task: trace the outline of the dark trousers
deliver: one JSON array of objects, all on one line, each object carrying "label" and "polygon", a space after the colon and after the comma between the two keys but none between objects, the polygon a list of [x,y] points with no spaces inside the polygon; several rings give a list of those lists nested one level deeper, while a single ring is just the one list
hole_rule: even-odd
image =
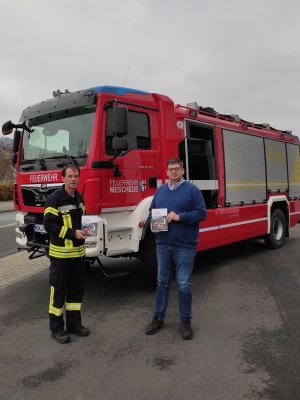
[{"label": "dark trousers", "polygon": [[49,277],[50,291],[49,314],[50,330],[53,332],[59,331],[64,329],[64,315],[63,317],[64,305],[66,312],[66,329],[81,323],[81,307],[84,291],[85,258],[81,257],[82,258],[63,259],[51,258],[51,261]]}]

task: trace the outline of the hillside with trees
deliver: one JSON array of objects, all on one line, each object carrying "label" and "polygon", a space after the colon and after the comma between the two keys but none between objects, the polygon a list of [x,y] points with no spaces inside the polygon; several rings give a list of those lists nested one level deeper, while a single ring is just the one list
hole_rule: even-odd
[{"label": "hillside with trees", "polygon": [[12,145],[12,140],[6,140],[9,138],[3,138],[4,140],[0,139],[0,201],[5,200],[13,200],[13,184],[15,180],[15,169],[13,168],[12,161],[13,152]]},{"label": "hillside with trees", "polygon": [[12,164],[12,158],[13,154],[12,145],[10,144],[5,144],[5,142],[1,140],[0,141],[0,181],[5,182],[13,182],[15,179],[15,171]]}]

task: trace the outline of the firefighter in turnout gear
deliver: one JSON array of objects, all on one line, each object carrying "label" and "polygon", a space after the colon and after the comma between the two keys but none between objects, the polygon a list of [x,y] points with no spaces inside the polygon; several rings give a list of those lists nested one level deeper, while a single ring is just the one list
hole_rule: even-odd
[{"label": "firefighter in turnout gear", "polygon": [[[80,172],[79,168],[75,165],[69,164],[62,169],[62,178],[64,185],[58,189],[47,199],[44,214],[44,225],[45,229],[50,235],[49,257],[51,261],[49,277],[50,290],[49,314],[51,335],[57,342],[62,344],[70,341],[70,337],[69,333],[73,333],[79,336],[86,336],[90,334],[89,329],[82,326],[81,319],[81,306],[83,297],[84,289],[85,253],[85,237],[84,233],[81,229],[82,223],[82,216],[85,212],[85,208],[83,198],[76,189],[79,180]],[[64,306],[66,311],[66,330],[63,316]]]}]

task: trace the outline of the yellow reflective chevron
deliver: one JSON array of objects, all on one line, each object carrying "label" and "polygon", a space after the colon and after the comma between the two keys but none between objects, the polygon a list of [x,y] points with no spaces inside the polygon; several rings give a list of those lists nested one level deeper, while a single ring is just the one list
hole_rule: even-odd
[{"label": "yellow reflective chevron", "polygon": [[51,243],[50,242],[49,255],[50,257],[63,258],[71,258],[84,257],[85,255],[85,248],[86,248],[85,244],[77,247],[68,247],[56,246]]},{"label": "yellow reflective chevron", "polygon": [[59,232],[59,236],[60,238],[64,238],[66,234],[67,230],[67,227],[63,226],[61,229],[60,234]]},{"label": "yellow reflective chevron", "polygon": [[64,214],[62,214],[63,221],[64,225],[65,226],[69,228],[72,228],[72,224],[71,215],[68,213]]},{"label": "yellow reflective chevron", "polygon": [[79,253],[80,252],[72,253],[67,253],[69,254],[56,252],[50,250],[49,252],[49,256],[52,257],[63,259],[74,258],[78,258],[83,257],[85,256],[85,252]]},{"label": "yellow reflective chevron", "polygon": [[52,207],[47,207],[44,211],[44,215],[47,215],[45,214],[50,213],[56,216],[58,216],[58,210]]},{"label": "yellow reflective chevron", "polygon": [[65,247],[69,248],[73,248],[73,241],[68,239],[65,239],[64,243]]},{"label": "yellow reflective chevron", "polygon": [[63,308],[59,309],[58,309],[53,306],[49,305],[49,314],[53,314],[57,316],[61,316],[63,313]]},{"label": "yellow reflective chevron", "polygon": [[61,308],[59,309],[53,306],[54,300],[54,290],[55,290],[53,286],[50,286],[50,294],[49,309],[49,313],[57,316],[61,316],[63,313],[63,308]]},{"label": "yellow reflective chevron", "polygon": [[72,249],[61,246],[57,246],[51,243],[50,244],[50,248],[54,250],[54,251],[70,253],[68,252],[82,252],[80,251],[85,250],[86,245],[84,244],[76,247],[70,248]]},{"label": "yellow reflective chevron", "polygon": [[80,311],[81,309],[81,303],[66,303],[66,310],[69,311]]},{"label": "yellow reflective chevron", "polygon": [[[68,210],[64,212],[62,212],[63,223],[66,230],[66,232],[68,228],[72,228],[72,221],[71,216]],[[64,245],[69,248],[72,248],[73,246],[73,241],[69,239],[65,239]],[[64,234],[63,239],[65,236]]]},{"label": "yellow reflective chevron", "polygon": [[52,305],[53,305],[54,299],[54,287],[52,286],[50,286],[50,299],[49,304]]}]

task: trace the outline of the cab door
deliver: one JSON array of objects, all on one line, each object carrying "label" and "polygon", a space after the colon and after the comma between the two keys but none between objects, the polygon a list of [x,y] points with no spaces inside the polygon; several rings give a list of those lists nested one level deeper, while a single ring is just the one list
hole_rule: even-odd
[{"label": "cab door", "polygon": [[215,151],[214,126],[187,120],[185,122],[185,140],[179,144],[179,156],[185,164],[185,179],[195,184],[201,191],[203,195],[207,210],[207,217],[205,221],[201,222],[200,227],[200,237],[198,250],[202,250],[218,246],[219,239],[218,234],[219,217],[217,204],[218,192],[218,186],[216,162]]},{"label": "cab door", "polygon": [[140,106],[136,103],[135,107],[128,107],[127,133],[123,136],[128,145],[126,150],[118,152],[116,158],[112,144],[113,136],[113,127],[112,108],[107,109],[105,117],[105,142],[103,147],[104,157],[112,160],[113,168],[101,170],[102,177],[101,198],[102,210],[117,211],[132,211],[145,199],[153,196],[157,188],[158,165],[157,154],[157,141],[155,138],[155,132],[157,132],[157,122],[158,116],[156,111],[149,108]]}]

